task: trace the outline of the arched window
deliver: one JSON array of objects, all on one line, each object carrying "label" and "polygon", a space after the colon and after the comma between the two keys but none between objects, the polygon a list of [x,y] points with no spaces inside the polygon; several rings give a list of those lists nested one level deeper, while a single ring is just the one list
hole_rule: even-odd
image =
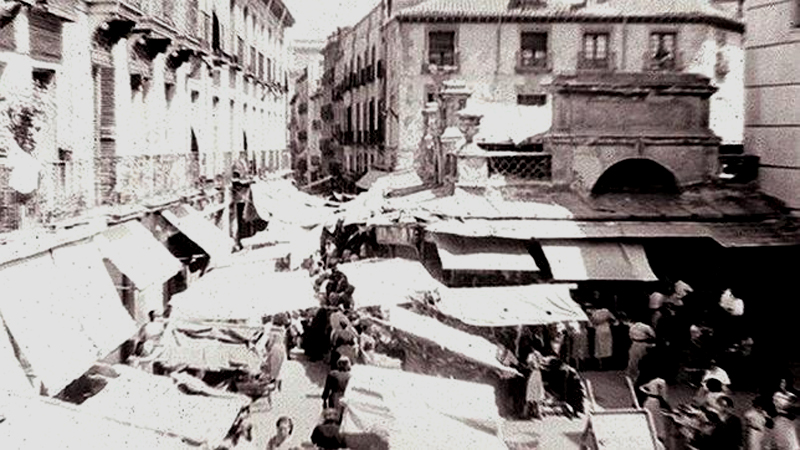
[{"label": "arched window", "polygon": [[678,184],[672,172],[660,164],[652,160],[641,158],[634,158],[621,161],[611,166],[600,176],[592,190],[592,195],[599,195],[611,193],[650,193],[675,194],[679,192]]},{"label": "arched window", "polygon": [[212,12],[212,49],[217,51],[221,50],[221,33],[219,20],[216,12]]}]

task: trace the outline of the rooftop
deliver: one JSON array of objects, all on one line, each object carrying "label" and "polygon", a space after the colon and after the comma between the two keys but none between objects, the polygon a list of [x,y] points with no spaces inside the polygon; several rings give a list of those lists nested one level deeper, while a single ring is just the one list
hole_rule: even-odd
[{"label": "rooftop", "polygon": [[703,0],[679,0],[663,1],[641,0],[608,0],[604,2],[591,2],[580,4],[563,0],[543,0],[539,3],[514,7],[515,2],[507,0],[430,0],[398,12],[397,19],[403,21],[421,21],[444,20],[477,21],[498,19],[524,21],[611,21],[621,19],[632,21],[657,21],[666,20],[701,23],[711,23],[721,27],[740,32],[744,32],[744,24],[733,15],[725,11],[713,7]]}]

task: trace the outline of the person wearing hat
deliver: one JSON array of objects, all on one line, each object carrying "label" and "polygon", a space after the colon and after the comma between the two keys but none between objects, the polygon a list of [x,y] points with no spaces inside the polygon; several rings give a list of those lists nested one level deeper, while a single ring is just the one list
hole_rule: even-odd
[{"label": "person wearing hat", "polygon": [[667,386],[665,380],[661,378],[654,378],[638,388],[647,396],[641,406],[650,413],[656,432],[658,439],[665,444],[667,437],[667,430],[665,412],[672,411],[667,399]]},{"label": "person wearing hat", "polygon": [[350,379],[351,360],[346,356],[341,356],[337,362],[337,369],[330,371],[326,379],[322,395],[323,403],[323,407],[328,408],[332,408],[341,413],[342,409],[340,401],[344,394]]},{"label": "person wearing hat", "polygon": [[340,432],[339,419],[339,414],[336,409],[326,408],[322,414],[323,421],[314,428],[311,435],[311,442],[321,449],[338,449],[347,447],[344,437]]},{"label": "person wearing hat", "polygon": [[635,381],[638,377],[639,373],[639,364],[641,360],[647,352],[648,348],[654,345],[655,336],[655,332],[651,326],[641,322],[637,322],[629,327],[629,336],[631,340],[631,345],[629,349],[628,362],[625,374]]}]

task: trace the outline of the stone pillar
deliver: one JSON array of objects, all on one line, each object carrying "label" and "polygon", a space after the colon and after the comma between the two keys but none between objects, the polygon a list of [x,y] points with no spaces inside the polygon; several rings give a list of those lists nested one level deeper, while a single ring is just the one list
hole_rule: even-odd
[{"label": "stone pillar", "polygon": [[440,118],[441,114],[438,103],[433,102],[426,104],[425,108],[422,110],[424,127],[423,136],[418,146],[418,151],[414,163],[416,171],[422,181],[428,183],[437,181],[438,165],[437,167],[438,160],[437,155],[440,151],[440,143],[439,138],[441,133],[440,126]]},{"label": "stone pillar", "polygon": [[486,151],[482,149],[474,142],[474,138],[479,130],[482,115],[465,111],[461,111],[458,115],[459,123],[458,127],[463,135],[463,142],[459,147],[455,155],[456,160],[455,165],[456,174],[453,174],[457,185],[468,187],[486,187],[488,180],[488,160],[485,155]]},{"label": "stone pillar", "polygon": [[440,101],[442,104],[441,121],[444,129],[440,136],[440,141],[439,152],[436,154],[437,182],[444,182],[448,175],[455,171],[455,169],[448,170],[446,162],[448,159],[448,155],[453,155],[460,146],[458,145],[462,139],[462,132],[459,128],[459,118],[457,112],[465,108],[467,100],[471,95],[471,91],[467,89],[463,82],[455,80],[448,80],[443,82],[439,94]]}]

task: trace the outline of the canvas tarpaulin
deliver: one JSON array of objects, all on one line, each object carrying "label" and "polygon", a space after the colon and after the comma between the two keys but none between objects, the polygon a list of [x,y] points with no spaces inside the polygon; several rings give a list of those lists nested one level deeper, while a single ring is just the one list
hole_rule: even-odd
[{"label": "canvas tarpaulin", "polygon": [[86,312],[64,300],[65,282],[56,267],[49,251],[23,260],[12,262],[0,268],[0,284],[3,290],[0,300],[0,310],[9,331],[30,363],[35,374],[43,383],[49,394],[55,395],[71,382],[82,375],[98,358],[101,352],[83,329],[81,318]]},{"label": "canvas tarpaulin", "polygon": [[182,264],[138,221],[132,220],[109,228],[96,238],[104,257],[108,259],[126,276],[131,280],[138,289],[143,290],[154,284],[162,284],[182,270]]},{"label": "canvas tarpaulin", "polygon": [[342,401],[345,405],[341,429],[344,434],[372,434],[384,437],[391,449],[451,448],[484,450],[497,449],[507,449],[501,437],[501,421],[495,402],[494,389],[488,385],[434,377],[369,366],[357,365],[352,368],[352,375]]},{"label": "canvas tarpaulin", "polygon": [[69,304],[71,308],[80,313],[78,319],[85,332],[98,350],[98,358],[103,358],[135,334],[137,330],[131,316],[124,308],[114,285],[103,263],[100,249],[94,241],[85,241],[80,243],[53,249],[52,254],[56,267],[65,282],[60,292],[62,302]]},{"label": "canvas tarpaulin", "polygon": [[162,216],[177,229],[206,252],[210,256],[212,265],[218,267],[230,264],[231,253],[234,245],[232,239],[212,223],[204,218],[200,212],[186,205],[179,205],[167,210],[161,211]]},{"label": "canvas tarpaulin", "polygon": [[260,374],[262,359],[251,344],[257,340],[261,332],[260,328],[237,326],[233,325],[183,322],[172,319],[160,341],[162,348],[157,360],[169,368],[184,366],[191,368],[211,371],[238,370],[252,374]]},{"label": "canvas tarpaulin", "polygon": [[643,248],[639,245],[613,242],[599,242],[582,240],[572,241],[547,241],[542,243],[542,249],[550,266],[553,278],[557,280],[570,281],[595,280],[650,281],[659,280],[652,271]]},{"label": "canvas tarpaulin", "polygon": [[337,267],[347,276],[349,283],[355,287],[353,296],[356,307],[379,306],[391,306],[409,302],[417,295],[443,288],[442,284],[435,280],[420,262],[396,258],[390,259],[371,259],[342,264]]},{"label": "canvas tarpaulin", "polygon": [[622,409],[618,410],[596,411],[589,416],[582,441],[582,448],[593,450],[656,450],[664,447],[657,440],[653,423],[647,411],[643,409]]},{"label": "canvas tarpaulin", "polygon": [[173,296],[170,301],[173,316],[177,318],[201,320],[245,320],[258,319],[265,315],[271,315],[281,312],[306,309],[320,305],[312,288],[313,283],[305,271],[291,272],[273,272],[272,265],[258,264],[247,264],[239,266],[216,269],[200,279],[185,291]]},{"label": "canvas tarpaulin", "polygon": [[483,271],[495,270],[516,271],[538,271],[539,269],[527,249],[525,242],[520,240],[499,239],[494,237],[480,238],[470,238],[446,234],[433,234],[432,238],[436,244],[443,269],[448,270],[460,270]]},{"label": "canvas tarpaulin", "polygon": [[568,284],[536,284],[532,285],[462,288],[449,288],[439,291],[440,299],[434,306],[442,313],[469,325],[489,327],[527,325],[543,325],[571,321],[588,321],[587,315],[570,296],[570,289],[576,286]]},{"label": "canvas tarpaulin", "polygon": [[197,450],[197,447],[184,441],[179,437],[133,425],[86,412],[77,406],[53,399],[0,394],[0,414],[4,420],[0,421],[0,448],[6,449],[25,450],[57,449],[68,450],[103,449],[126,450]]},{"label": "canvas tarpaulin", "polygon": [[481,364],[498,372],[507,377],[520,375],[515,369],[503,365],[498,361],[497,357],[501,352],[497,345],[479,336],[473,335],[449,326],[429,317],[424,316],[399,307],[389,309],[388,319],[383,322],[393,328],[427,341],[469,360]]},{"label": "canvas tarpaulin", "polygon": [[183,393],[173,378],[154,375],[125,366],[116,365],[112,367],[118,376],[107,378],[108,383],[100,392],[86,400],[81,406],[81,410],[152,430],[158,430],[186,438],[198,443],[206,443],[213,446],[222,442],[242,409],[250,403],[250,399],[242,395],[206,388],[209,394],[201,395],[192,395]]},{"label": "canvas tarpaulin", "polygon": [[265,220],[270,221],[277,220],[289,224],[306,228],[310,228],[327,222],[334,210],[324,200],[299,191],[289,180],[276,180],[267,182],[257,182],[251,185],[253,202],[259,215]]}]

